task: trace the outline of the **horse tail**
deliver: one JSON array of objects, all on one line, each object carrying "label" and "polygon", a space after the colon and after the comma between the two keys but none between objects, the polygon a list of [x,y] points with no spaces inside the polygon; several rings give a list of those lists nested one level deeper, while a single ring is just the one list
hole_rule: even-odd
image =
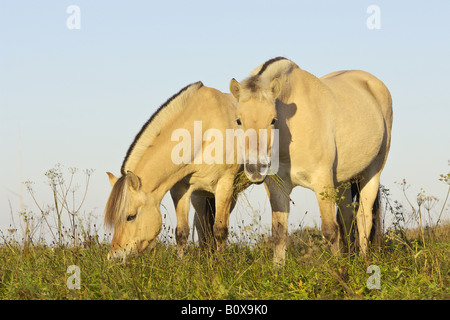
[{"label": "horse tail", "polygon": [[359,244],[355,239],[358,239],[358,230],[356,222],[356,215],[359,207],[360,195],[360,186],[359,182],[355,180],[351,182],[351,189],[352,203],[356,204],[354,207],[353,225],[351,237],[352,237],[351,240],[353,241],[357,248]]},{"label": "horse tail", "polygon": [[359,182],[352,182],[351,185],[351,189],[352,201],[358,203],[359,203],[360,193],[360,187]]}]

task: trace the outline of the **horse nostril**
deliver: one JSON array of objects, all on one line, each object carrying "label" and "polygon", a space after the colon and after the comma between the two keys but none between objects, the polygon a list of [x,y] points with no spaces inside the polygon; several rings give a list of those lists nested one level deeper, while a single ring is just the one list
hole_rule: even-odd
[{"label": "horse nostril", "polygon": [[252,164],[246,163],[245,168],[246,171],[250,174],[254,174],[267,175],[270,165],[269,163],[262,163]]},{"label": "horse nostril", "polygon": [[258,166],[257,164],[246,164],[246,169],[249,173],[253,173],[257,172]]},{"label": "horse nostril", "polygon": [[269,171],[270,164],[266,163],[262,163],[261,165],[260,163],[259,169],[259,173],[263,175],[267,175]]}]

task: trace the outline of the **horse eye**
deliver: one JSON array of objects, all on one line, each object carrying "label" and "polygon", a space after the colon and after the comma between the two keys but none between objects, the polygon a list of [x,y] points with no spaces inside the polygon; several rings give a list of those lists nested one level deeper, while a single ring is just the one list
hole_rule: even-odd
[{"label": "horse eye", "polygon": [[135,220],[137,216],[137,213],[133,215],[128,215],[126,220],[130,222],[131,221]]},{"label": "horse eye", "polygon": [[277,119],[275,118],[273,118],[271,122],[271,125],[274,125]]},{"label": "horse eye", "polygon": [[238,125],[242,125],[241,121],[242,120],[238,119],[236,121]]}]

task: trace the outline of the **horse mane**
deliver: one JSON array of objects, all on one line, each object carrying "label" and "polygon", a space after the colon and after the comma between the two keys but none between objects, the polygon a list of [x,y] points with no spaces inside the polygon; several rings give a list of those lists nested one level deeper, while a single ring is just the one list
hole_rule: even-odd
[{"label": "horse mane", "polygon": [[271,80],[273,79],[289,73],[295,68],[300,68],[294,62],[286,58],[282,57],[277,57],[267,61],[251,71],[250,76],[262,76]]},{"label": "horse mane", "polygon": [[105,216],[104,221],[106,226],[110,228],[112,227],[116,228],[120,225],[127,213],[126,210],[128,207],[130,199],[130,194],[128,190],[127,183],[126,175],[123,175],[118,179],[114,185],[110,195],[107,202],[105,210]]},{"label": "horse mane", "polygon": [[241,85],[244,91],[241,95],[241,100],[246,100],[251,98],[255,98],[262,100],[269,97],[267,91],[272,80],[276,78],[280,78],[280,80],[290,74],[295,68],[300,68],[295,63],[288,59],[283,57],[277,57],[267,61],[251,71],[250,76],[242,81]]},{"label": "horse mane", "polygon": [[[283,60],[287,60],[286,58],[279,56],[280,57],[273,58],[267,61],[254,70],[253,71],[254,73],[255,71],[257,75],[261,75],[267,68],[270,65],[278,61]],[[256,70],[257,69],[259,70]]]},{"label": "horse mane", "polygon": [[133,170],[148,148],[159,134],[162,129],[166,124],[171,122],[176,115],[183,109],[186,100],[203,85],[202,81],[198,81],[183,88],[177,93],[171,97],[162,105],[158,109],[143,126],[135,138],[128,150],[124,159],[121,169],[122,175],[125,175],[128,170]]}]

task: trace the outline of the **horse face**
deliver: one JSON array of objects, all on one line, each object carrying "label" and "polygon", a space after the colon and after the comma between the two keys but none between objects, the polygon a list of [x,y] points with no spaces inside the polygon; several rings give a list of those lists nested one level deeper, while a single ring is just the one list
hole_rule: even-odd
[{"label": "horse face", "polygon": [[125,204],[121,209],[120,219],[114,226],[114,233],[108,257],[108,259],[119,259],[125,262],[126,258],[130,256],[138,256],[148,247],[154,245],[156,237],[160,232],[162,223],[161,214],[158,206],[154,205],[150,199],[141,187],[140,179],[132,173],[128,171],[127,176],[127,184],[123,192],[129,193],[124,196],[128,198]]},{"label": "horse face", "polygon": [[248,179],[254,183],[262,183],[269,172],[272,141],[272,133],[276,120],[276,115],[274,106],[268,101],[259,101],[255,99],[251,99],[240,103],[237,112],[237,120],[238,128],[243,130],[245,142],[240,145],[241,151],[244,156],[244,170]]},{"label": "horse face", "polygon": [[237,117],[236,121],[239,129],[242,129],[245,139],[245,143],[240,143],[241,152],[244,156],[244,170],[248,179],[254,183],[262,183],[269,172],[271,152],[272,151],[273,135],[277,119],[277,115],[275,105],[275,100],[279,93],[279,82],[277,78],[267,87],[267,91],[257,97],[252,97],[251,94],[245,93],[239,83],[233,79],[230,85],[230,90],[239,103],[236,112]]}]

